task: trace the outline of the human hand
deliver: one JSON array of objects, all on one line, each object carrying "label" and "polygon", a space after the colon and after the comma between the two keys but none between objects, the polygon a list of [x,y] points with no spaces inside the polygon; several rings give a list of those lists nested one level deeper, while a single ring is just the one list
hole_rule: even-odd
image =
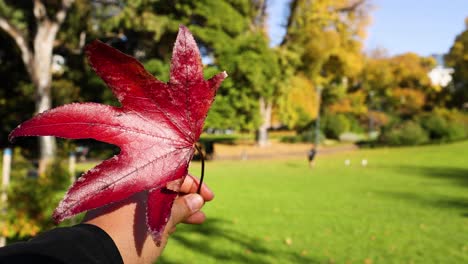
[{"label": "human hand", "polygon": [[213,192],[203,183],[202,186],[200,195],[196,193],[199,185],[199,179],[196,178],[188,174],[181,186],[180,191],[180,195],[174,202],[172,209],[171,216],[166,227],[167,233],[171,234],[176,230],[176,225],[180,223],[195,224],[200,224],[204,222],[206,217],[204,213],[200,210],[206,201],[211,201],[214,197]]},{"label": "human hand", "polygon": [[213,192],[203,183],[200,195],[196,193],[199,183],[198,179],[188,174],[179,190],[180,195],[174,202],[172,209],[171,216],[167,224],[162,237],[161,245],[157,246],[147,231],[146,218],[146,193],[142,192],[134,195],[120,202],[96,209],[88,212],[85,218],[85,223],[96,225],[105,231],[112,238],[118,249],[125,263],[153,263],[161,254],[167,242],[169,235],[173,233],[178,223],[200,224],[205,221],[205,214],[200,210],[206,201],[211,201],[214,197]]}]

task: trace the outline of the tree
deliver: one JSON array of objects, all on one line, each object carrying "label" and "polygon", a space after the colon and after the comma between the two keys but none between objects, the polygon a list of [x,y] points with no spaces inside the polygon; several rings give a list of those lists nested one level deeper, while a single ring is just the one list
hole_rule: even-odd
[{"label": "tree", "polygon": [[239,100],[243,100],[242,104],[246,104],[250,105],[247,109],[239,107],[235,112],[242,112],[250,108],[250,112],[246,112],[250,117],[249,128],[257,131],[257,142],[259,146],[263,146],[267,145],[268,136],[267,131],[270,127],[271,117],[274,100],[278,92],[279,85],[279,81],[281,77],[278,54],[273,50],[268,47],[268,40],[263,31],[253,31],[236,39],[230,49],[220,56],[221,64],[226,66],[226,70],[230,71],[235,83],[234,89],[240,89],[240,96]]},{"label": "tree", "polygon": [[301,57],[302,64],[298,69],[311,79],[314,84],[319,85],[339,81],[345,76],[351,78],[357,75],[360,71],[362,67],[362,44],[366,27],[369,19],[367,1],[363,0],[358,1],[352,0],[321,0],[317,1],[301,0],[296,0],[291,2],[291,14],[288,23],[287,33],[283,44],[298,53]]},{"label": "tree", "polygon": [[[264,84],[266,89],[262,89],[259,94],[259,112],[261,120],[261,123],[257,131],[257,136],[256,136],[258,145],[262,147],[268,145],[268,130],[271,126],[271,122],[273,106],[273,96],[275,92],[276,84],[270,79],[264,79]],[[253,25],[255,29],[263,34],[265,40],[268,40],[267,33],[266,24],[267,17],[266,8],[267,0],[259,0],[253,1],[256,5],[254,8],[257,12],[253,20]],[[265,43],[265,48],[266,53],[272,53],[270,54],[262,54],[268,56],[273,64],[267,65],[269,64],[262,65],[263,67],[268,66],[268,72],[263,71],[267,78],[272,76],[273,80],[276,78],[279,72],[271,72],[271,68],[278,64],[274,57],[275,55],[270,51],[268,47],[268,43]]]},{"label": "tree", "polygon": [[[45,111],[52,107],[51,93],[51,83],[52,77],[51,73],[52,53],[57,34],[66,17],[68,11],[75,0],[47,1],[35,0],[31,2],[0,0],[0,28],[12,38],[20,52],[26,71],[35,89],[35,104],[37,113]],[[46,164],[55,156],[55,140],[51,137],[40,137],[40,171],[44,173]]]},{"label": "tree", "polygon": [[352,114],[358,116],[367,113],[368,109],[366,105],[366,95],[363,90],[359,90],[355,92],[348,93],[336,102],[329,105],[328,110],[331,114]]},{"label": "tree", "polygon": [[435,65],[434,59],[429,57],[422,57],[413,53],[407,53],[390,57],[380,56],[367,58],[365,66],[361,76],[361,86],[363,90],[374,95],[373,101],[384,111],[396,113],[404,117],[408,117],[424,110],[426,108],[430,110],[436,103],[429,100],[441,92],[432,85],[428,73]]},{"label": "tree", "polygon": [[279,114],[281,122],[290,128],[298,130],[302,129],[310,123],[310,121],[317,117],[317,95],[313,86],[310,80],[302,75],[291,76],[289,83],[284,88],[278,102]]},{"label": "tree", "polygon": [[449,53],[445,55],[444,59],[447,65],[455,70],[453,76],[453,81],[455,90],[453,95],[451,104],[459,108],[467,106],[465,105],[468,101],[468,59],[467,61],[468,53],[468,16],[465,20],[465,30],[457,36],[454,43],[450,49]]},{"label": "tree", "polygon": [[[305,0],[296,0],[291,2],[289,18],[287,28],[287,33],[282,45],[298,55],[301,62],[295,70],[309,79],[314,90],[323,90],[318,101],[321,111],[329,105],[336,103],[344,98],[350,88],[357,85],[359,74],[363,67],[362,44],[366,27],[368,23],[368,17],[369,4],[364,0],[319,0],[315,1]],[[317,119],[321,116],[319,111]]]}]

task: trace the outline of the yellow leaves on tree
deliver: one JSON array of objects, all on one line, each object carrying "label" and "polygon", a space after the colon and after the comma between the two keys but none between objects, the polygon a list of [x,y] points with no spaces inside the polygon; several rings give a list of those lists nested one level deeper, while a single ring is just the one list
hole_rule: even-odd
[{"label": "yellow leaves on tree", "polygon": [[41,225],[36,219],[28,218],[24,213],[20,212],[15,216],[14,221],[9,221],[8,225],[4,226],[2,230],[2,236],[6,237],[15,238],[26,238],[34,236],[38,234],[41,230]]},{"label": "yellow leaves on tree", "polygon": [[345,0],[319,0],[315,1],[297,0],[291,3],[292,6],[291,15],[289,19],[286,40],[285,44],[292,49],[297,51],[301,56],[301,60],[303,64],[303,70],[316,84],[319,75],[326,75],[331,79],[337,76],[343,76],[352,77],[359,73],[362,68],[362,41],[365,36],[365,29],[369,22],[369,5],[367,1]]},{"label": "yellow leaves on tree", "polygon": [[397,56],[389,57],[379,55],[369,58],[366,62],[366,66],[362,73],[363,85],[366,90],[374,92],[380,98],[380,102],[391,107],[391,111],[403,115],[411,115],[420,112],[427,103],[428,99],[435,96],[439,91],[436,86],[433,86],[428,75],[429,71],[434,67],[436,63],[434,59],[429,57],[421,57],[413,53],[406,53]]},{"label": "yellow leaves on tree", "polygon": [[284,89],[283,94],[280,99],[278,105],[279,118],[284,124],[291,128],[295,128],[304,126],[311,120],[316,118],[317,114],[317,95],[315,91],[315,87],[312,85],[311,81],[302,75],[296,75],[291,78],[289,84]]},{"label": "yellow leaves on tree", "polygon": [[369,58],[366,62],[363,72],[363,79],[367,86],[367,89],[376,90],[380,90],[384,93],[390,93],[386,90],[400,87],[409,88],[422,90],[427,92],[436,89],[432,85],[428,73],[436,64],[435,59],[428,57],[421,57],[413,53],[406,53],[392,57],[383,57]]},{"label": "yellow leaves on tree", "polygon": [[372,120],[374,128],[378,128],[384,126],[388,124],[390,120],[389,116],[383,112],[375,111],[369,111],[367,116],[367,120],[365,121],[369,122],[369,118],[372,118]]},{"label": "yellow leaves on tree", "polygon": [[347,94],[347,96],[332,104],[328,107],[328,111],[333,114],[344,113],[349,113],[359,115],[367,113],[366,94],[361,90],[353,93]]},{"label": "yellow leaves on tree", "polygon": [[394,75],[395,79],[400,87],[415,88],[420,87],[428,89],[432,87],[432,85],[428,73],[436,64],[435,59],[428,57],[421,57],[414,53],[406,53],[401,55],[393,57],[390,61],[391,65]]},{"label": "yellow leaves on tree", "polygon": [[406,115],[415,114],[420,111],[421,111],[425,103],[426,99],[426,95],[422,91],[414,89],[408,88],[397,88],[392,90],[392,96],[391,94],[392,99],[397,111],[401,114]]}]

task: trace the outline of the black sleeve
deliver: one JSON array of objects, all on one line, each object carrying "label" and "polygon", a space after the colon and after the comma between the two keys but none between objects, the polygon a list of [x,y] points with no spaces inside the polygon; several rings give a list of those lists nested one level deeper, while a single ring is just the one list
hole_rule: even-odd
[{"label": "black sleeve", "polygon": [[27,242],[21,242],[9,245],[0,249],[0,263],[49,263],[54,264],[93,263],[123,263],[121,256],[115,244],[109,235],[97,226],[86,224],[82,224],[71,227],[57,228],[41,234]]}]

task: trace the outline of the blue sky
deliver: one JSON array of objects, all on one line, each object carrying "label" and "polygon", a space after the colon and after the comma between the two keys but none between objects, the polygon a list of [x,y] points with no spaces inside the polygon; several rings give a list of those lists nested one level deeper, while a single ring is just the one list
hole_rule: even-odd
[{"label": "blue sky", "polygon": [[[366,50],[377,48],[383,48],[387,50],[390,55],[400,54],[406,52],[414,52],[426,56],[435,53],[447,53],[454,41],[455,37],[465,29],[464,21],[468,14],[468,0],[373,0],[374,9],[372,12],[372,22],[368,30],[368,35],[365,42]],[[272,40],[272,45],[278,44],[281,40],[284,33],[284,26],[287,18],[286,7],[290,0],[271,0],[271,5],[269,8],[269,29]]]},{"label": "blue sky", "polygon": [[283,37],[285,33],[285,27],[287,23],[287,18],[289,14],[287,10],[290,0],[269,0],[269,5],[267,6],[268,18],[268,28],[272,46],[275,46],[281,43]]}]

